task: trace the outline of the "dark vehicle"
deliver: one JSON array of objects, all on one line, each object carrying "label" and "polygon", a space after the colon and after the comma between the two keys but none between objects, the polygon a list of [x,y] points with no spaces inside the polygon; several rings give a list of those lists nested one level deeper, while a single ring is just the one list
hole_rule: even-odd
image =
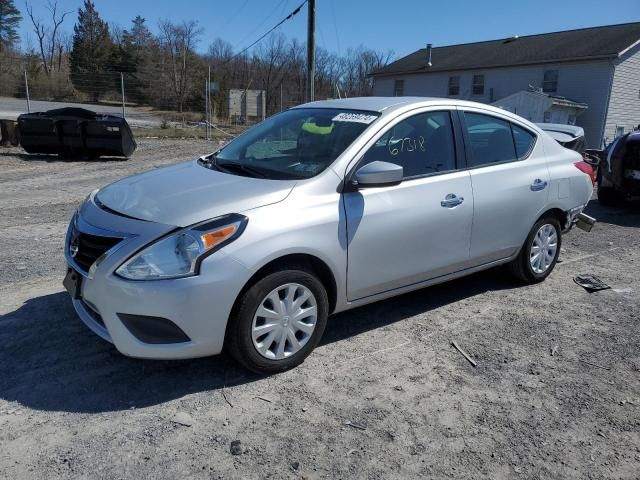
[{"label": "dark vehicle", "polygon": [[630,196],[640,196],[640,129],[619,137],[599,153],[600,161],[600,167],[598,171],[598,199],[602,205],[615,205],[620,203]]},{"label": "dark vehicle", "polygon": [[135,150],[137,146],[130,128],[125,119],[119,116],[100,114],[80,108],[64,108],[43,112],[39,112],[20,115],[18,119],[21,146],[29,153],[56,154],[73,158],[97,158],[101,156],[129,157]]}]

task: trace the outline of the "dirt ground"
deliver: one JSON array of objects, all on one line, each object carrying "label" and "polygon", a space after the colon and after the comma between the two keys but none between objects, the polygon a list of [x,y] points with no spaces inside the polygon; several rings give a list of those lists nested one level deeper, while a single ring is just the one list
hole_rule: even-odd
[{"label": "dirt ground", "polygon": [[[178,362],[141,361],[127,358],[89,331],[76,317],[67,294],[62,291],[64,231],[74,209],[91,190],[126,175],[188,159],[212,149],[207,142],[144,140],[131,161],[74,162],[21,154],[17,148],[0,151],[0,478],[131,478],[142,479],[205,478],[640,478],[640,208],[605,209],[594,199],[587,210],[600,221],[590,234],[575,229],[565,237],[559,265],[547,281],[535,286],[517,286],[500,268],[331,317],[323,342],[300,368],[265,379],[246,372],[225,356]],[[571,280],[577,273],[595,273],[613,288],[590,295]],[[451,346],[452,339],[475,358],[477,369]]]}]

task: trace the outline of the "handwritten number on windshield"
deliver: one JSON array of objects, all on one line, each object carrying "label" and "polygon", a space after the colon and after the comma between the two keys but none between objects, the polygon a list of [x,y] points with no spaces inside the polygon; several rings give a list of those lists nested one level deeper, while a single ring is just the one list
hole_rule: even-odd
[{"label": "handwritten number on windshield", "polygon": [[415,138],[407,137],[400,139],[395,140],[392,136],[388,143],[388,148],[391,155],[395,156],[399,154],[399,153],[419,151],[425,152],[426,150],[424,136],[419,136],[421,137]]}]

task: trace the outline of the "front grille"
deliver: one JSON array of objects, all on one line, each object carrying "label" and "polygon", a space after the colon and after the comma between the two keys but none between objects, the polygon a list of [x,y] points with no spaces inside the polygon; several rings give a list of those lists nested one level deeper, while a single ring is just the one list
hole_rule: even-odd
[{"label": "front grille", "polygon": [[93,264],[100,256],[120,242],[122,238],[116,237],[98,236],[74,230],[71,236],[69,248],[69,253],[79,268],[87,272]]}]

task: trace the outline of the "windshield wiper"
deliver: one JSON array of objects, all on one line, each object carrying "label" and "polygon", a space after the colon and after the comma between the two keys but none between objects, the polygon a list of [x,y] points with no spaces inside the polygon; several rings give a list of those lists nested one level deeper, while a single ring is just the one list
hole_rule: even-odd
[{"label": "windshield wiper", "polygon": [[267,175],[261,170],[257,168],[247,165],[235,162],[227,161],[223,162],[217,161],[214,156],[213,161],[213,165],[221,169],[229,171],[234,171],[238,172],[243,173],[248,176],[253,177],[266,178]]}]

